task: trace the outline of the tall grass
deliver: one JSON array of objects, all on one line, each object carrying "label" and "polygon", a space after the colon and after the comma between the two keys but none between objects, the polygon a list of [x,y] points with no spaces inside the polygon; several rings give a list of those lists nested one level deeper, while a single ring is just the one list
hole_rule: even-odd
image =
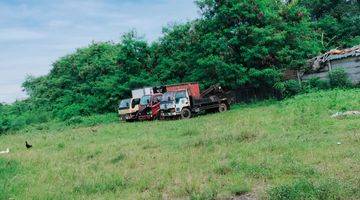
[{"label": "tall grass", "polygon": [[[270,102],[235,106],[228,112],[208,115],[186,120],[160,121],[132,123],[118,123],[115,115],[81,119],[80,124],[76,123],[66,126],[62,124],[46,123],[47,128],[40,130],[34,128],[8,135],[0,136],[0,148],[10,147],[11,154],[0,155],[0,185],[7,179],[1,198],[30,199],[218,199],[246,195],[267,199],[360,199],[359,185],[360,157],[360,117],[336,119],[329,117],[340,110],[360,110],[360,89],[323,91],[302,95],[279,102]],[[23,144],[26,139],[35,146],[31,149],[26,149]],[[113,117],[112,122],[103,124]]]}]

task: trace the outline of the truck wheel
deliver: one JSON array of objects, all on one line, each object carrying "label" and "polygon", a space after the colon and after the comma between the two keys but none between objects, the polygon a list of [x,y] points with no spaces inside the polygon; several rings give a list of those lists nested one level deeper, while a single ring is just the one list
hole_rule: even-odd
[{"label": "truck wheel", "polygon": [[219,106],[219,112],[224,112],[228,110],[228,108],[226,104],[225,103],[221,103]]},{"label": "truck wheel", "polygon": [[159,112],[156,117],[155,119],[158,120],[162,120],[162,117],[160,112]]},{"label": "truck wheel", "polygon": [[187,119],[191,118],[191,111],[187,108],[183,108],[181,112],[181,118],[183,119]]}]

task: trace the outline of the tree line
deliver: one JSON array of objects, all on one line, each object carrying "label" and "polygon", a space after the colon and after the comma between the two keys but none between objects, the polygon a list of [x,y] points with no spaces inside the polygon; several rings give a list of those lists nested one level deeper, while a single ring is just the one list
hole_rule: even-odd
[{"label": "tree line", "polygon": [[129,97],[131,89],[151,85],[157,85],[196,81],[204,88],[219,82],[224,88],[231,89],[244,87],[265,90],[272,89],[277,85],[285,83],[281,73],[285,69],[299,69],[304,67],[308,59],[330,49],[346,47],[360,44],[360,2],[355,0],[199,0],[196,3],[201,14],[199,18],[182,24],[173,24],[163,28],[163,34],[157,41],[150,43],[137,35],[136,30],[122,35],[119,42],[93,42],[88,47],[77,49],[76,52],[58,59],[52,66],[51,70],[47,75],[39,77],[27,77],[23,85],[30,98],[10,105],[0,105],[0,131],[6,131],[19,124],[19,126],[56,119],[67,120],[75,116],[83,116],[99,113],[113,112],[121,98]]}]

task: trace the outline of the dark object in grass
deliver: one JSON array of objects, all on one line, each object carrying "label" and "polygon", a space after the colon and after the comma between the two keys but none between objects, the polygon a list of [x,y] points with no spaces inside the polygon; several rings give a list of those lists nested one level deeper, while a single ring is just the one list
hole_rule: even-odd
[{"label": "dark object in grass", "polygon": [[30,144],[26,141],[25,140],[25,145],[27,149],[32,148],[32,145]]},{"label": "dark object in grass", "polygon": [[124,160],[125,156],[124,154],[120,153],[118,156],[111,160],[112,163],[115,164],[123,160]]}]

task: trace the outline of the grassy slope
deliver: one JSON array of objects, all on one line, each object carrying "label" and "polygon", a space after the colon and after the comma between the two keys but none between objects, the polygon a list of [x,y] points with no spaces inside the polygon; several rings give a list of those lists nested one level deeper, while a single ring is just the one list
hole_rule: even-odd
[{"label": "grassy slope", "polygon": [[[298,96],[290,100],[237,107],[226,113],[209,115],[187,120],[135,123],[115,123],[93,127],[58,130],[54,128],[43,130],[0,136],[0,149],[11,147],[11,153],[7,155],[0,155],[0,199],[12,197],[16,199],[105,199],[113,198],[134,199],[184,198],[207,199],[229,197],[249,192],[260,198],[327,198],[360,199],[360,121],[358,117],[342,119],[333,119],[329,116],[336,111],[355,109],[360,110],[360,89],[355,90],[322,92]],[[33,149],[27,150],[22,146],[26,139],[35,145]]]}]

